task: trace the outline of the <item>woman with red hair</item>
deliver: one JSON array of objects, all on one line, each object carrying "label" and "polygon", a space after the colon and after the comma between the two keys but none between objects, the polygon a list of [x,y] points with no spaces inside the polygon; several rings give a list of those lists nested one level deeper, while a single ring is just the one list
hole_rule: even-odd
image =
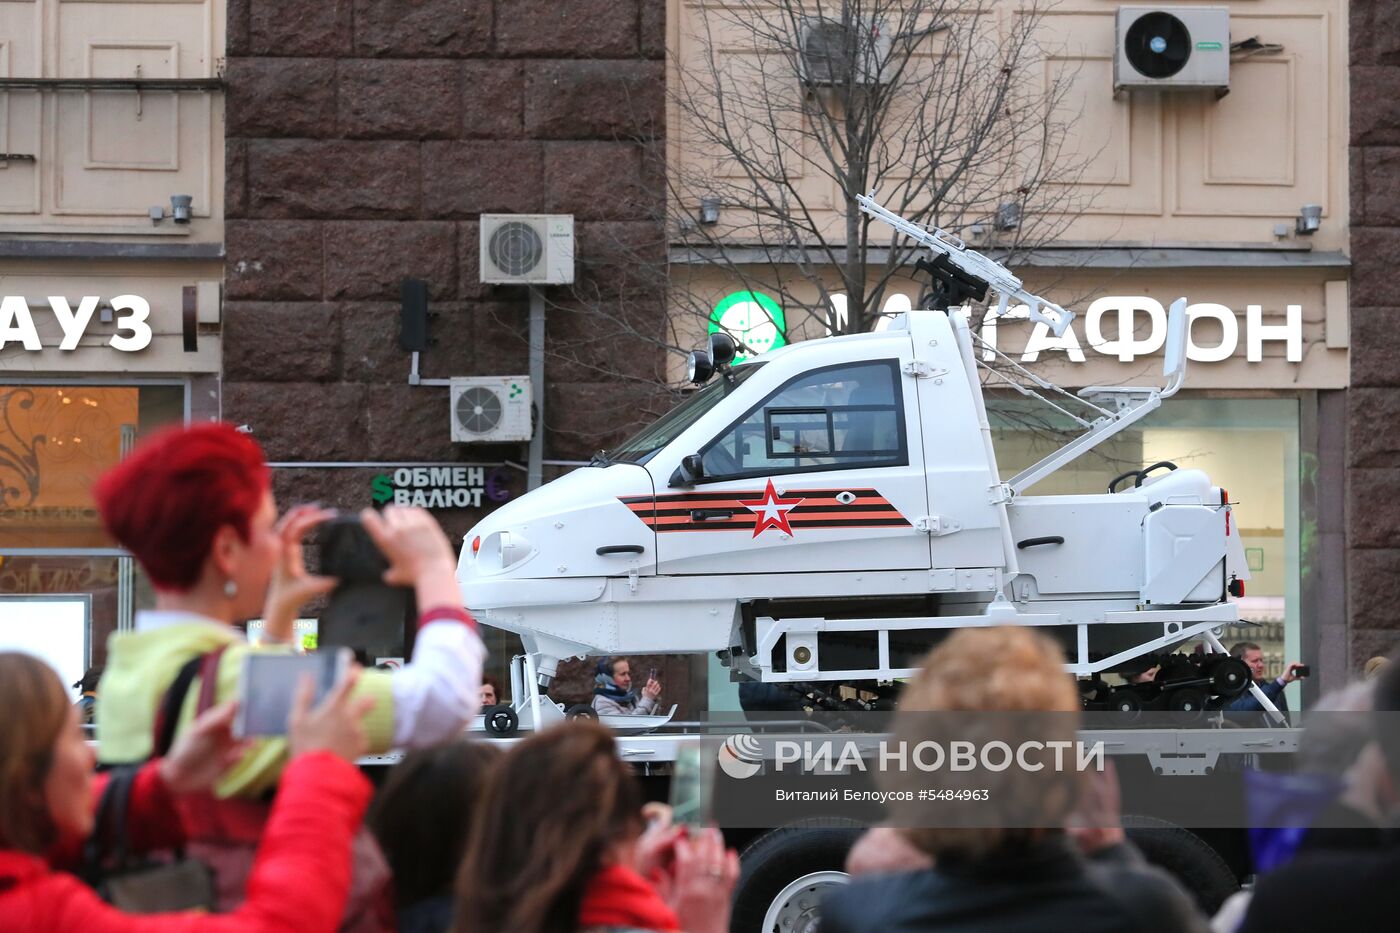
[{"label": "woman with red hair", "polygon": [[[300,542],[308,531],[334,513],[311,506],[295,507],[278,521],[269,471],[257,442],[227,424],[212,423],[169,430],[149,440],[99,480],[94,495],[106,529],[143,566],[156,591],[156,610],[138,612],[132,630],[111,636],[97,719],[100,760],[105,763],[131,763],[151,757],[158,710],[181,669],[201,657],[200,672],[188,689],[176,733],[185,727],[200,705],[238,697],[244,654],[254,649],[233,624],[260,616],[265,619],[264,642],[288,642],[300,605],[337,582],[305,573]],[[356,693],[376,699],[365,723],[371,752],[432,744],[458,734],[476,711],[484,651],[473,620],[461,607],[452,548],[436,521],[423,509],[388,507],[382,514],[366,509],[361,520],[390,565],[385,582],[414,587],[420,615],[413,659],[399,671],[364,671]],[[216,785],[216,797],[234,802],[208,810],[202,834],[211,839],[253,842],[267,810],[262,797],[275,787],[288,753],[284,739],[263,739],[255,742]]]}]

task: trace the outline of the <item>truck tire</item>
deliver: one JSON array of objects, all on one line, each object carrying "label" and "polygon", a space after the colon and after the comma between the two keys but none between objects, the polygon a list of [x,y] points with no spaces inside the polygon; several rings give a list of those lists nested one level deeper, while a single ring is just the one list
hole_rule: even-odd
[{"label": "truck tire", "polygon": [[825,889],[849,881],[844,869],[846,855],[864,829],[853,822],[832,820],[803,822],[765,832],[745,846],[740,855],[741,871],[735,892],[731,917],[731,933],[814,933],[819,919],[818,904]]},{"label": "truck tire", "polygon": [[1224,859],[1200,837],[1186,829],[1166,821],[1147,816],[1123,815],[1123,825],[1129,838],[1149,862],[1171,874],[1195,900],[1198,907],[1208,916],[1213,916],[1226,899],[1240,888],[1237,878]]}]

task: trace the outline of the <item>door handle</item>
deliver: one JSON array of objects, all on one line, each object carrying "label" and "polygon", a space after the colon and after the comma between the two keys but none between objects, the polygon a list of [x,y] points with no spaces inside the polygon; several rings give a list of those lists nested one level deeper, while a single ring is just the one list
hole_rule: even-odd
[{"label": "door handle", "polygon": [[600,556],[605,556],[619,554],[641,554],[645,550],[644,546],[635,544],[617,545],[601,546],[597,548],[595,553]]},{"label": "door handle", "polygon": [[1038,546],[1047,545],[1062,545],[1065,539],[1061,536],[1055,535],[1051,536],[1036,537],[1023,540],[1017,543],[1018,549],[1025,549]]},{"label": "door handle", "polygon": [[696,509],[690,511],[690,517],[692,522],[700,522],[714,519],[718,520],[731,519],[735,513],[731,510],[721,509]]}]

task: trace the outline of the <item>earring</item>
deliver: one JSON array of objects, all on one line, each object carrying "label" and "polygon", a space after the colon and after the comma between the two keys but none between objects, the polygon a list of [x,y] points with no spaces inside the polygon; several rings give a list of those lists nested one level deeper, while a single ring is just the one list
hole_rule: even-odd
[{"label": "earring", "polygon": [[223,590],[224,596],[232,600],[237,594],[238,590],[236,582],[231,579],[224,584]]}]

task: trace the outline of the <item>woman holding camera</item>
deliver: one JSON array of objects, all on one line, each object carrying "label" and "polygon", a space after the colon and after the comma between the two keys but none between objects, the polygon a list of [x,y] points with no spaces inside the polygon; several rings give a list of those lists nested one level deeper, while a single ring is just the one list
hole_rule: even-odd
[{"label": "woman holding camera", "polygon": [[[39,659],[20,653],[0,652],[0,706],[12,715],[11,725],[0,732],[0,933],[39,930],[70,933],[233,933],[237,931],[309,933],[334,931],[342,916],[350,883],[350,847],[372,789],[353,763],[366,747],[361,720],[372,700],[351,700],[352,675],[335,688],[315,710],[309,709],[311,692],[304,687],[293,710],[289,732],[292,757],[252,867],[246,901],[234,913],[127,914],[104,902],[75,876],[57,870],[93,829],[99,781],[77,712],[56,674]],[[183,840],[173,795],[203,787],[217,776],[217,766],[233,745],[229,731],[236,704],[219,705],[199,719],[166,758],[143,765],[131,787],[126,834],[136,850],[176,846]]]},{"label": "woman holding camera", "polygon": [[[211,423],[170,430],[150,439],[99,480],[94,495],[106,529],[135,556],[156,589],[156,610],[136,613],[134,631],[116,633],[110,638],[97,721],[100,761],[113,764],[143,761],[152,754],[160,710],[183,667],[198,664],[177,717],[177,735],[201,708],[239,696],[244,654],[255,649],[234,624],[262,615],[270,641],[290,641],[293,623],[302,603],[333,588],[335,581],[306,574],[300,546],[305,533],[333,514],[312,506],[295,507],[279,521],[268,467],[256,441],[226,424]],[[458,734],[476,711],[484,650],[473,619],[462,609],[452,548],[435,520],[423,509],[389,507],[381,514],[366,509],[361,521],[389,563],[384,582],[414,588],[420,613],[413,658],[398,671],[367,671],[358,679],[357,694],[376,700],[365,724],[371,752],[428,745]],[[266,795],[274,788],[288,756],[285,739],[257,740],[222,776],[215,789],[217,805],[186,808],[194,837],[243,846],[245,859],[267,813]],[[225,904],[237,899],[239,873],[221,871],[222,899]]]}]

